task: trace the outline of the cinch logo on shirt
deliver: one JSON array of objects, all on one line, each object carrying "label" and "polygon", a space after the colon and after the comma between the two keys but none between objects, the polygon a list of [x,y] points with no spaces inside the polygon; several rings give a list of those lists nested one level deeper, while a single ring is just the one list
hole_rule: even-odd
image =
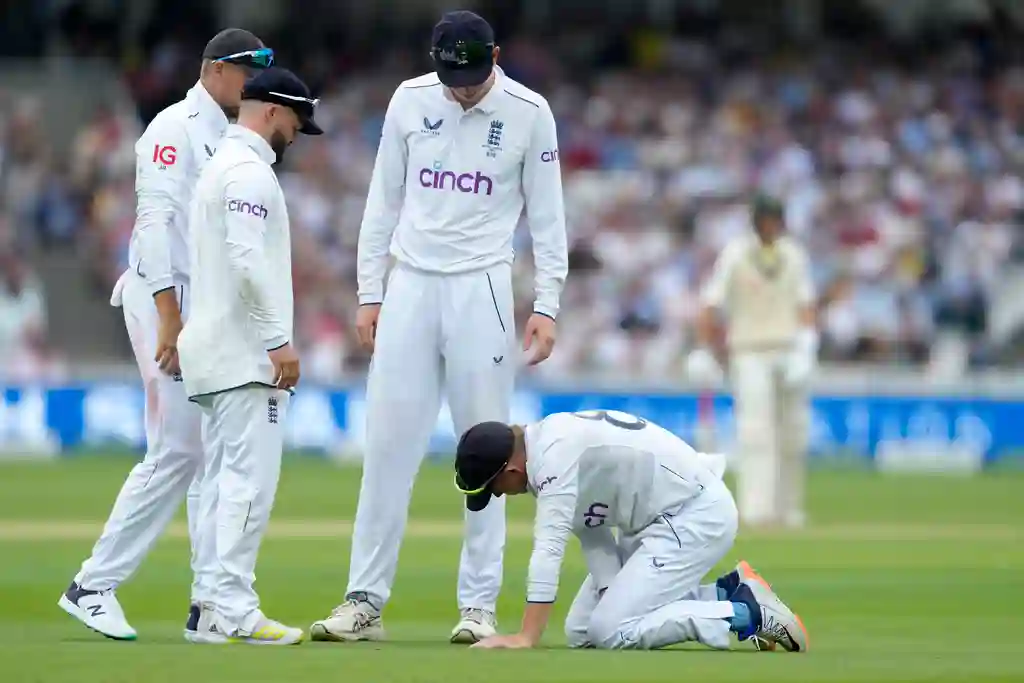
[{"label": "cinch logo on shirt", "polygon": [[267,209],[261,204],[256,204],[240,199],[229,199],[227,203],[227,211],[252,215],[265,220],[268,215]]},{"label": "cinch logo on shirt", "polygon": [[559,150],[555,149],[556,150],[552,150],[544,151],[541,155],[541,161],[544,163],[553,162],[557,162],[559,159]]},{"label": "cinch logo on shirt", "polygon": [[422,187],[430,189],[457,191],[464,193],[478,194],[485,189],[485,194],[489,196],[493,190],[493,180],[480,172],[457,174],[451,171],[445,171],[423,168],[418,175]]}]

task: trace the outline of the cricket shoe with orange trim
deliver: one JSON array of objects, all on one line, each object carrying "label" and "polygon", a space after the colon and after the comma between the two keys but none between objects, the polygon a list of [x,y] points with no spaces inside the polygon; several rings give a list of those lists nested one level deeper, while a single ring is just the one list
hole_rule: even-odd
[{"label": "cricket shoe with orange trim", "polygon": [[301,629],[287,626],[262,615],[255,627],[247,634],[237,632],[227,637],[227,642],[231,644],[274,645],[298,645],[305,639],[305,631]]},{"label": "cricket shoe with orange trim", "polygon": [[741,561],[736,568],[741,585],[749,588],[761,611],[761,623],[752,637],[758,649],[774,650],[777,645],[790,652],[806,652],[810,646],[808,633],[799,616],[792,611],[776,594],[769,583],[746,561]]}]

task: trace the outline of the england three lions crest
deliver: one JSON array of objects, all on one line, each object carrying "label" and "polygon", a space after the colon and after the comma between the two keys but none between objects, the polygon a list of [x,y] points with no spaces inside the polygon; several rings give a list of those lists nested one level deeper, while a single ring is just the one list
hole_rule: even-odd
[{"label": "england three lions crest", "polygon": [[487,150],[487,156],[491,158],[495,158],[498,152],[503,150],[501,145],[504,123],[499,120],[492,120],[489,127],[486,142],[482,147]]}]

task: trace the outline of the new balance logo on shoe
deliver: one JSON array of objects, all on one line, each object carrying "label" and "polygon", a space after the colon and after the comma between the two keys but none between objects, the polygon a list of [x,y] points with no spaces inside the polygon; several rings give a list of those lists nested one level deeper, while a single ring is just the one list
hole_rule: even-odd
[{"label": "new balance logo on shoe", "polygon": [[84,608],[89,611],[92,617],[97,617],[101,615],[105,614],[102,605],[97,604],[95,605],[91,605]]}]

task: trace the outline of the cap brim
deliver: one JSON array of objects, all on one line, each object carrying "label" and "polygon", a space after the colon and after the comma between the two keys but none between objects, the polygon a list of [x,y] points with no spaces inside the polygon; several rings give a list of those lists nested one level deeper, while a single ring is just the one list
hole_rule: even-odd
[{"label": "cap brim", "polygon": [[449,69],[442,66],[436,65],[436,72],[440,80],[445,86],[453,88],[464,87],[472,87],[481,85],[488,80],[493,68],[493,63],[487,63],[476,68],[456,69]]},{"label": "cap brim", "polygon": [[302,127],[298,131],[300,134],[313,136],[322,135],[324,132],[312,118],[301,118]]},{"label": "cap brim", "polygon": [[483,492],[466,496],[466,508],[470,511],[475,512],[479,512],[486,508],[492,496],[491,490],[485,490]]}]

